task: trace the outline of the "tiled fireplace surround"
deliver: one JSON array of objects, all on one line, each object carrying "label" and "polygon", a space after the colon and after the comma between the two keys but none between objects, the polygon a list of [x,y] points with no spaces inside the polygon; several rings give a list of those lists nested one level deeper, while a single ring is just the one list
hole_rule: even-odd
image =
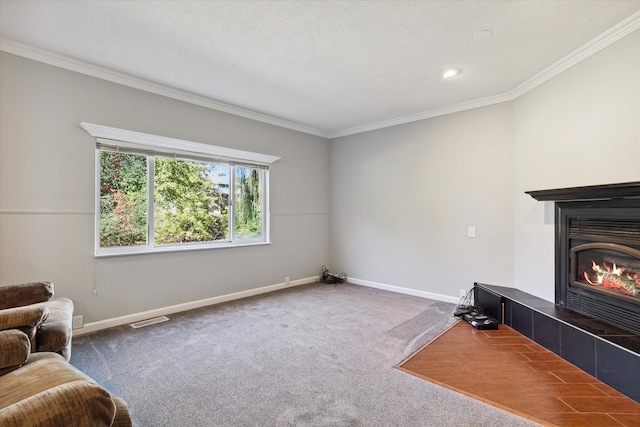
[{"label": "tiled fireplace surround", "polygon": [[[593,376],[640,403],[640,335],[616,327],[602,321],[566,308],[560,292],[556,292],[555,304],[513,288],[477,283],[474,287],[474,303],[483,308],[488,314],[568,361]],[[556,224],[559,220],[559,204],[572,201],[626,199],[640,207],[640,182],[631,183],[528,192],[533,197],[540,201],[556,201]],[[556,252],[560,250],[561,233],[556,232]],[[556,282],[563,280],[560,269],[556,266]]]}]

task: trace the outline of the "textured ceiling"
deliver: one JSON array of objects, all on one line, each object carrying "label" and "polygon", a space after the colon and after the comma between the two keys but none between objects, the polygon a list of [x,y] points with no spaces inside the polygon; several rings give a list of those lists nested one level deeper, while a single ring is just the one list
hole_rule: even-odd
[{"label": "textured ceiling", "polygon": [[[155,83],[226,105],[273,118],[323,136],[337,136],[418,118],[462,105],[477,103],[509,94],[620,23],[640,21],[640,1],[329,1],[26,1],[0,0],[0,38],[2,50],[20,54],[36,48],[40,56],[48,54]],[[440,74],[450,66],[464,70],[458,78],[444,81]],[[494,33],[490,39],[474,40],[474,33],[488,29]]]}]

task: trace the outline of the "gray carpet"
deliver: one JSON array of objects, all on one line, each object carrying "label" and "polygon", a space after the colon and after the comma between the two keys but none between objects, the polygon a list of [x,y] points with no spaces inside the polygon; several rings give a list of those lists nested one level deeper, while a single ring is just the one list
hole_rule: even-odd
[{"label": "gray carpet", "polygon": [[537,424],[394,369],[396,365],[455,321],[451,304],[349,284],[331,285],[317,283],[172,315],[170,321],[139,329],[123,326],[74,338],[71,362],[128,403],[136,426],[504,426],[528,426]]}]

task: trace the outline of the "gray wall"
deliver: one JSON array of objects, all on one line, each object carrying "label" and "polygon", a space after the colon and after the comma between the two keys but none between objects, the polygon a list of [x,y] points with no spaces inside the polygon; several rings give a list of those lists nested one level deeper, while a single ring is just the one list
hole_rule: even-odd
[{"label": "gray wall", "polygon": [[[331,146],[331,260],[338,269],[357,279],[458,298],[460,289],[471,289],[474,280],[509,285],[513,282],[512,255],[512,103],[504,103],[491,106],[333,140]],[[467,238],[468,226],[476,226],[476,238]]]},{"label": "gray wall", "polygon": [[[322,265],[328,263],[329,163],[329,142],[325,139],[219,112],[57,68],[2,52],[0,62],[0,282],[4,285],[36,280],[49,280],[55,282],[57,295],[74,299],[77,314],[83,314],[87,323],[281,283],[287,275],[293,280],[317,276]],[[271,245],[94,259],[94,139],[78,127],[82,121],[176,138],[281,156],[271,169]],[[93,295],[94,284],[99,293]]]},{"label": "gray wall", "polygon": [[[554,297],[554,262],[553,203],[536,202],[523,191],[640,180],[640,31],[636,31],[617,42],[511,102],[333,140],[331,144],[331,261],[336,268],[362,280],[457,297],[459,290],[477,281],[515,287],[552,301]],[[467,226],[477,226],[477,239],[466,238]]]},{"label": "gray wall", "polygon": [[521,288],[550,301],[554,301],[554,255],[553,202],[536,202],[523,191],[621,182],[640,181],[640,30],[629,35],[514,101],[514,263],[516,283]]}]

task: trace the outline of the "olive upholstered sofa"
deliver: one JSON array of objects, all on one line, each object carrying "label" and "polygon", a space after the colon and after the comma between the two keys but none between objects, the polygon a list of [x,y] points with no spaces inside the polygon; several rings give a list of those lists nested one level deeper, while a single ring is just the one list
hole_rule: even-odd
[{"label": "olive upholstered sofa", "polygon": [[72,301],[67,298],[52,298],[54,294],[54,285],[50,282],[33,282],[14,285],[0,286],[0,330],[12,328],[19,329],[26,333],[30,340],[32,352],[55,352],[63,355],[67,361],[71,359],[72,320],[74,307]]},{"label": "olive upholstered sofa", "polygon": [[73,302],[64,298],[51,300],[53,285],[47,281],[0,288],[0,425],[10,427],[48,426],[53,427],[132,426],[131,416],[127,405],[121,398],[110,393],[85,374],[67,362],[71,353],[71,327],[73,312]]}]

